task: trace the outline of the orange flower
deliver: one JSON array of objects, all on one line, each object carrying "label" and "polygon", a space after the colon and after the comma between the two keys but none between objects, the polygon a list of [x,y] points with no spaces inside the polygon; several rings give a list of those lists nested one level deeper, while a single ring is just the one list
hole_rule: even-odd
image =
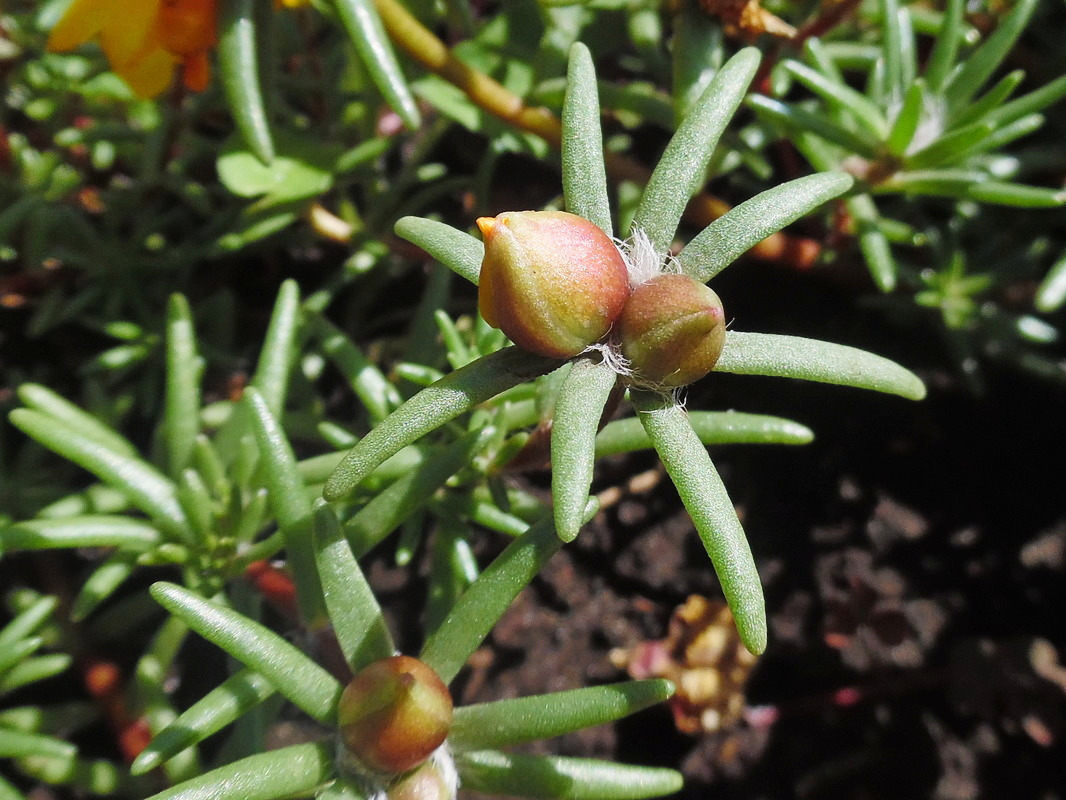
[{"label": "orange flower", "polygon": [[206,89],[209,76],[208,52],[216,43],[216,0],[75,0],[51,32],[47,48],[52,51],[69,51],[94,38],[98,38],[113,71],[126,81],[137,95],[148,98],[158,95],[170,84],[175,64],[182,64],[184,85],[193,90]]}]

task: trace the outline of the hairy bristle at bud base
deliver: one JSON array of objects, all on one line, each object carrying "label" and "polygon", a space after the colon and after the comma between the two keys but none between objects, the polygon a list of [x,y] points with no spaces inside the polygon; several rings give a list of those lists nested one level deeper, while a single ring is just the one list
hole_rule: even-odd
[{"label": "hairy bristle at bud base", "polygon": [[630,287],[633,288],[660,274],[680,273],[680,265],[676,258],[669,254],[659,254],[644,230],[636,227],[628,240],[614,240],[625,262],[629,276]]}]

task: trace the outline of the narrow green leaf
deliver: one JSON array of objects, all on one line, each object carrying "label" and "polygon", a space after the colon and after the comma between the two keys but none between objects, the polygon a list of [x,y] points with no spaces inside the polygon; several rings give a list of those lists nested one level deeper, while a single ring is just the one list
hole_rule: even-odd
[{"label": "narrow green leaf", "polygon": [[34,519],[14,524],[0,530],[0,545],[6,550],[70,549],[96,547],[114,547],[136,551],[144,551],[160,543],[162,536],[156,528],[131,516],[94,516]]},{"label": "narrow green leaf", "polygon": [[470,432],[430,457],[416,469],[409,472],[381,491],[343,526],[357,557],[362,557],[427,503],[452,475],[470,464],[474,458],[492,439],[496,432],[490,425]]},{"label": "narrow green leaf", "polygon": [[414,98],[404,76],[372,0],[330,0],[368,73],[386,101],[410,130],[415,131],[421,127],[421,118]]},{"label": "narrow green leaf", "polygon": [[1016,40],[1024,29],[1038,4],[1038,0],[1019,0],[1012,10],[1000,23],[994,32],[982,43],[980,47],[963,62],[961,69],[954,73],[947,82],[944,88],[944,95],[951,110],[960,109],[984,84],[1012,49]]},{"label": "narrow green leaf", "polygon": [[723,132],[742,101],[760,61],[760,52],[750,46],[740,51],[722,66],[668,144],[643,193],[631,227],[645,231],[657,252],[666,252],[669,248],[684,208],[705,180],[707,166]]},{"label": "narrow green leaf", "polygon": [[[813,440],[815,434],[806,426],[790,420],[772,416],[731,411],[721,412],[694,411],[689,413],[689,421],[703,445],[734,444],[781,444],[794,445],[807,444]],[[649,448],[653,446],[638,417],[632,417],[610,422],[601,430],[596,439],[596,457],[600,458]]]},{"label": "narrow green leaf", "polygon": [[65,671],[70,666],[72,659],[68,654],[50,654],[24,660],[10,668],[7,672],[0,677],[0,694],[4,694],[28,685],[51,678]]},{"label": "narrow green leaf", "polygon": [[121,550],[112,554],[85,579],[72,604],[70,615],[73,621],[79,622],[85,619],[115,592],[136,569],[138,565],[138,555],[136,551]]},{"label": "narrow green leaf", "polygon": [[1034,300],[1035,307],[1042,313],[1051,313],[1061,307],[1066,300],[1066,253],[1054,263],[1038,287]]},{"label": "narrow green leaf", "polygon": [[[171,702],[166,687],[166,668],[160,658],[148,652],[137,661],[135,676],[137,697],[141,716],[154,736],[173,722],[178,716]],[[178,753],[163,766],[163,772],[168,783],[175,784],[203,773],[204,770],[196,748],[187,748]]]},{"label": "narrow green leaf", "polygon": [[0,777],[0,800],[27,800],[27,798],[12,785],[1,776]]},{"label": "narrow green leaf", "polygon": [[120,454],[84,434],[82,429],[32,410],[16,409],[9,415],[13,424],[36,441],[92,473],[101,480],[125,494],[133,504],[148,514],[166,534],[175,536],[187,542],[192,540],[188,521],[177,499],[176,486],[154,467],[138,458]]},{"label": "narrow green leaf", "polygon": [[863,388],[897,395],[914,400],[922,400],[926,393],[925,386],[915,374],[889,359],[853,347],[805,338],[772,334],[731,332],[727,334],[726,345],[714,370],[729,373],[786,377]]},{"label": "narrow green leaf", "polygon": [[395,647],[377,600],[356,560],[334,513],[330,507],[323,503],[315,507],[314,538],[315,556],[327,610],[342,653],[354,673],[369,662],[394,655]]},{"label": "narrow green leaf", "polygon": [[1044,125],[1045,117],[1041,114],[1030,114],[998,128],[983,140],[979,141],[967,151],[967,156],[971,157],[983,153],[990,153],[1004,147],[1017,139],[1031,134]]},{"label": "narrow green leaf", "polygon": [[[22,661],[40,649],[44,640],[40,637],[29,637],[20,639],[0,650],[0,676],[16,664]],[[1,721],[0,722],[0,733],[5,729]]]},{"label": "narrow green leaf", "polygon": [[455,752],[503,747],[534,740],[550,738],[619,719],[666,700],[674,693],[674,684],[665,680],[641,680],[465,706],[456,709],[448,741]]},{"label": "narrow green leaf", "polygon": [[244,669],[232,675],[181,714],[165,728],[157,733],[145,749],[140,753],[131,766],[131,774],[138,775],[149,772],[179,753],[200,742],[229,725],[242,715],[274,694],[276,689],[264,676],[252,670]]},{"label": "narrow green leaf", "polygon": [[925,102],[924,83],[920,80],[910,85],[906,90],[903,101],[892,124],[886,142],[886,148],[891,155],[900,156],[905,152],[912,142],[922,116]]},{"label": "narrow green leaf", "polygon": [[888,132],[888,125],[880,109],[864,95],[843,83],[835,82],[797,61],[787,60],[781,64],[795,78],[836,110],[849,113],[871,133],[877,141],[883,141]]},{"label": "narrow green leaf", "polygon": [[323,493],[327,500],[336,500],[348,494],[385,460],[422,436],[509,388],[559,367],[560,361],[527,353],[515,347],[509,347],[479,359],[449,374],[435,384],[422,390],[377,426],[349,452],[326,483]]},{"label": "narrow green leaf", "polygon": [[94,441],[117,454],[130,457],[136,457],[138,452],[135,446],[127,439],[95,416],[85,411],[49,389],[38,384],[28,383],[18,387],[17,394],[26,407],[58,420],[78,430],[83,438]]},{"label": "narrow green leaf", "polygon": [[588,759],[510,754],[489,750],[463,753],[456,760],[463,787],[480,793],[562,800],[635,800],[672,794],[682,789],[683,779],[680,773],[670,769],[632,766]]},{"label": "narrow green leaf", "polygon": [[705,282],[712,278],[750,248],[770,235],[850,189],[854,181],[848,174],[831,172],[812,175],[790,181],[763,192],[735,207],[704,229],[685,246],[678,257],[684,271],[698,281]]},{"label": "narrow green leaf", "polygon": [[399,219],[394,226],[394,232],[399,236],[423,249],[433,258],[476,286],[478,282],[482,262],[484,258],[484,245],[480,240],[447,224],[424,218],[408,216]]},{"label": "narrow green leaf", "polygon": [[796,129],[808,131],[847,150],[871,159],[876,157],[878,150],[878,143],[866,132],[854,132],[839,122],[817,112],[811,111],[799,106],[789,105],[762,95],[751,95],[746,103],[762,117],[786,129]]},{"label": "narrow green leaf", "polygon": [[897,0],[879,0],[882,28],[882,58],[885,65],[883,75],[884,84],[880,88],[881,95],[886,98],[901,97],[906,88],[903,79],[902,61],[903,57],[902,33],[900,27],[900,9]]},{"label": "narrow green leaf", "polygon": [[897,9],[897,24],[899,32],[899,60],[900,68],[899,91],[893,96],[900,99],[917,78],[918,64],[917,47],[910,7],[905,7]]},{"label": "narrow green leaf", "polygon": [[372,363],[346,334],[323,317],[315,319],[314,326],[324,353],[331,358],[367,410],[372,425],[377,424],[403,402],[399,393],[378,368]]},{"label": "narrow green leaf", "polygon": [[[520,592],[562,546],[550,518],[545,518],[508,546],[481,574],[460,598],[437,630],[427,638],[419,657],[435,670],[445,683],[450,683]],[[590,500],[586,507],[585,521],[593,516],[598,506],[595,500]]]},{"label": "narrow green leaf", "polygon": [[265,482],[270,494],[270,503],[285,540],[287,559],[296,586],[300,610],[305,621],[314,624],[324,612],[312,544],[312,510],[305,486],[300,476],[292,449],[283,431],[268,406],[265,397],[252,386],[244,391],[243,403],[248,408],[256,441],[262,458]]},{"label": "narrow green leaf", "polygon": [[169,300],[167,314],[166,339],[166,386],[163,428],[166,446],[168,471],[171,477],[177,478],[190,462],[199,430],[200,394],[200,381],[203,363],[198,354],[192,316],[186,297],[175,293]]},{"label": "narrow green leaf", "polygon": [[926,65],[924,77],[932,92],[939,92],[954,65],[963,30],[963,19],[965,0],[948,0],[942,24]]},{"label": "narrow green leaf", "polygon": [[16,731],[0,727],[0,758],[19,758],[32,755],[57,758],[69,757],[74,755],[77,749],[74,745],[52,737],[33,733]]},{"label": "narrow green leaf", "polygon": [[0,631],[0,649],[13,645],[21,639],[32,635],[42,626],[56,608],[58,601],[57,597],[45,596],[39,598],[4,626]]},{"label": "narrow green leaf", "polygon": [[261,82],[257,30],[257,13],[273,13],[265,0],[227,0],[222,6],[220,13],[220,30],[218,51],[220,78],[234,120],[245,144],[264,164],[271,162],[275,153]]},{"label": "narrow green leaf", "polygon": [[981,202],[1027,208],[1056,208],[1066,204],[1066,190],[1038,187],[1014,183],[995,181],[986,181],[971,185],[966,192],[966,198]]},{"label": "narrow green leaf", "polygon": [[281,800],[285,798],[310,797],[334,775],[333,744],[326,742],[293,745],[243,758],[151,796],[148,800]]},{"label": "narrow green leaf", "polygon": [[924,148],[904,158],[907,169],[916,170],[935,168],[945,163],[960,160],[989,136],[995,128],[995,123],[984,121],[965,126],[941,137]]},{"label": "narrow green leaf", "polygon": [[600,106],[594,65],[588,47],[577,41],[570,49],[567,85],[562,112],[562,180],[566,209],[593,222],[610,237],[613,232],[607,186],[600,117]]},{"label": "narrow green leaf", "polygon": [[273,631],[233,610],[206,600],[191,592],[173,584],[158,582],[151,587],[152,596],[169,611],[187,623],[191,629],[218,646],[272,683],[279,692],[315,719],[326,724],[332,724],[335,718],[336,706],[342,688],[336,679],[306,655]]},{"label": "narrow green leaf", "polygon": [[1039,112],[1051,105],[1066,97],[1066,74],[1052,81],[1037,89],[1009,102],[989,113],[988,118],[1001,126],[1033,113]]},{"label": "narrow green leaf", "polygon": [[982,119],[991,112],[1000,108],[1025,77],[1025,71],[1019,69],[1008,73],[980,98],[968,104],[951,117],[949,128],[958,128]]},{"label": "narrow green leaf", "polygon": [[897,277],[897,269],[887,238],[881,228],[879,211],[872,198],[866,193],[845,199],[845,206],[851,216],[862,254],[873,278],[881,292],[890,292],[895,288]]},{"label": "narrow green leaf", "polygon": [[767,637],[765,608],[761,584],[748,542],[727,491],[704,446],[691,427],[685,411],[671,399],[652,392],[633,392],[632,398],[640,420],[660,457],[688,512],[710,558],[733,616],[742,642],[754,655],[765,651]]},{"label": "narrow green leaf", "polygon": [[280,417],[284,404],[289,379],[296,352],[296,341],[300,324],[300,300],[298,284],[290,278],[281,285],[251,385],[258,389],[270,413],[276,417]]},{"label": "narrow green leaf", "polygon": [[552,476],[551,481],[554,520],[557,533],[563,542],[570,542],[578,535],[588,498],[594,470],[595,442],[601,415],[609,397],[617,382],[617,374],[598,357],[576,359],[559,390],[552,420],[551,443]]}]

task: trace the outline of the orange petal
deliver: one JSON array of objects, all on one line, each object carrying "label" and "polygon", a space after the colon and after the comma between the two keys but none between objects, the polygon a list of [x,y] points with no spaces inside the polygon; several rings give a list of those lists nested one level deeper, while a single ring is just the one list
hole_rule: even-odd
[{"label": "orange petal", "polygon": [[192,55],[199,51],[204,51],[214,46],[217,40],[216,24],[217,16],[217,7],[216,0],[162,0],[159,10],[156,27],[156,36],[163,47],[176,55]]},{"label": "orange petal", "polygon": [[176,61],[173,55],[157,47],[137,58],[121,66],[115,66],[114,70],[132,89],[140,97],[148,99],[158,95],[168,88],[171,82]]},{"label": "orange petal", "polygon": [[158,43],[155,37],[155,22],[159,7],[159,0],[138,0],[124,4],[120,4],[123,10],[106,24],[100,31],[101,45],[110,63],[117,73],[126,65],[149,57],[154,49],[158,49]]},{"label": "orange petal", "polygon": [[210,69],[207,51],[200,51],[183,57],[183,81],[185,86],[192,91],[204,91],[208,86],[210,75]]}]

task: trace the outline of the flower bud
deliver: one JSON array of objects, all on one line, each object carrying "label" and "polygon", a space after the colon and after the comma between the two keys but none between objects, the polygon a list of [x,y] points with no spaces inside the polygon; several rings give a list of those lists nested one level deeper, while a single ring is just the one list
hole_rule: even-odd
[{"label": "flower bud", "polygon": [[635,288],[616,324],[616,333],[622,353],[630,363],[636,383],[666,388],[684,386],[705,376],[716,364],[724,345],[726,330],[723,306],[716,293],[705,285],[685,275],[677,274],[663,274],[649,279]]},{"label": "flower bud", "polygon": [[344,690],[339,703],[338,722],[342,738],[347,749],[362,766],[376,773],[402,773],[420,765],[444,742],[452,722],[452,700],[448,689],[434,671],[422,662],[408,656],[396,656],[371,663],[357,674]]},{"label": "flower bud", "polygon": [[403,776],[389,786],[386,796],[386,800],[452,800],[455,796],[455,786],[446,779],[436,764],[431,761]]},{"label": "flower bud", "polygon": [[485,321],[500,329],[520,347],[534,353],[555,358],[571,357],[603,337],[621,312],[630,290],[626,264],[612,240],[592,222],[571,213],[552,211],[507,212],[494,218],[483,217],[476,220],[485,240],[485,255],[479,279],[479,309]]}]

